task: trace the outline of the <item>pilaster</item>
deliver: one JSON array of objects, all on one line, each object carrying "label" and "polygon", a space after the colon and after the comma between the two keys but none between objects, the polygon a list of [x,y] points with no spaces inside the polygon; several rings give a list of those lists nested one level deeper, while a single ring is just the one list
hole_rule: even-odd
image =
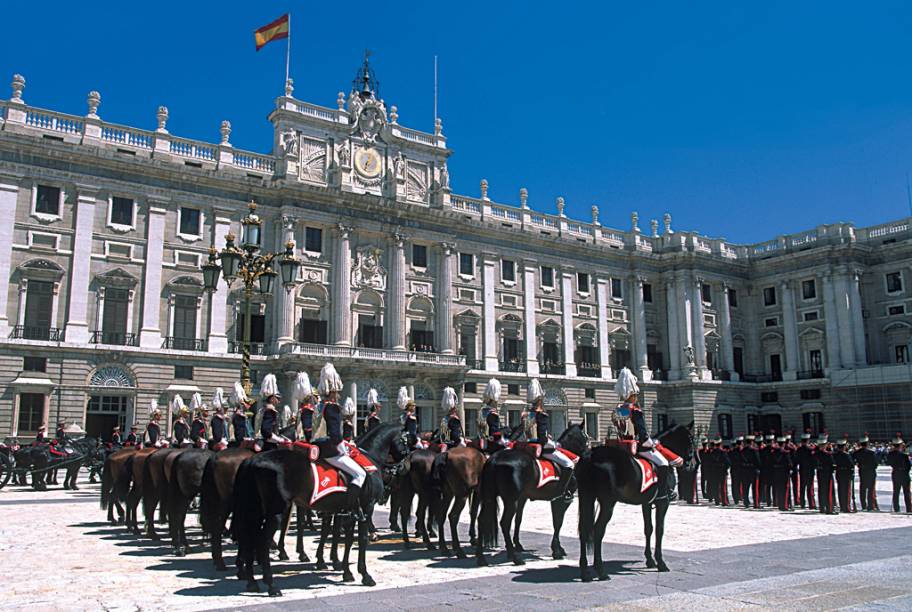
[{"label": "pilaster", "polygon": [[437,325],[438,329],[437,350],[445,354],[454,354],[453,345],[454,328],[452,315],[453,285],[453,272],[455,256],[455,244],[446,242],[441,243],[439,270],[437,282]]},{"label": "pilaster", "polygon": [[538,267],[538,261],[526,258],[523,262],[523,289],[524,329],[526,372],[530,377],[539,376],[539,363],[537,357],[537,332],[536,309],[536,274]]},{"label": "pilaster", "polygon": [[388,308],[386,318],[389,330],[389,346],[396,350],[406,350],[405,331],[405,295],[406,291],[405,280],[405,237],[397,232],[392,239],[390,280],[387,301]]},{"label": "pilaster", "polygon": [[789,279],[780,283],[780,290],[782,297],[783,326],[785,343],[786,362],[783,374],[783,380],[796,380],[800,365],[800,357],[797,330],[797,324],[792,283]]},{"label": "pilaster", "polygon": [[838,318],[833,275],[831,271],[827,271],[823,277],[824,305],[824,316],[827,351],[827,359],[826,361],[828,370],[837,370],[842,368]]},{"label": "pilaster", "polygon": [[495,270],[498,259],[494,253],[484,253],[482,257],[483,309],[483,344],[485,371],[498,372],[498,352],[496,332],[495,287]]},{"label": "pilaster", "polygon": [[601,377],[605,379],[610,379],[612,375],[610,364],[610,347],[608,331],[608,279],[603,277],[596,277],[596,284],[597,313],[598,321],[598,336]]},{"label": "pilaster", "polygon": [[652,380],[652,372],[648,366],[645,315],[645,308],[643,298],[643,285],[647,279],[640,275],[634,275],[630,278],[631,292],[631,307],[633,318],[633,324],[635,359],[635,366],[641,380],[646,381]]},{"label": "pilaster", "polygon": [[[229,292],[229,286],[221,276],[215,290],[211,293],[209,299],[210,303],[208,339],[208,353],[224,353],[228,352],[227,329],[227,304]],[[213,211],[214,220],[211,239],[212,244],[217,251],[221,251],[226,243],[226,236],[231,230],[231,222],[228,211]]]},{"label": "pilaster", "polygon": [[161,299],[163,250],[166,209],[165,202],[157,201],[149,205],[147,217],[147,232],[145,264],[143,278],[143,311],[139,342],[141,347],[161,349],[162,339],[160,324],[160,313]]},{"label": "pilaster", "polygon": [[565,375],[570,377],[576,376],[577,372],[575,360],[575,344],[573,310],[573,282],[574,272],[570,269],[563,269],[561,273],[562,322],[563,334],[563,347],[565,371]]},{"label": "pilaster", "polygon": [[339,224],[336,229],[336,243],[335,264],[333,270],[333,340],[335,345],[352,346],[351,294],[349,278],[351,266],[351,256],[350,235],[353,227],[343,224]]},{"label": "pilaster", "polygon": [[77,186],[77,200],[75,214],[75,231],[69,278],[68,302],[65,339],[69,342],[84,344],[89,342],[89,334],[87,318],[87,307],[90,278],[90,260],[92,248],[93,227],[97,192],[93,187]]},{"label": "pilaster", "polygon": [[10,334],[9,316],[8,312],[9,304],[9,290],[11,274],[12,247],[14,240],[14,224],[11,220],[15,219],[16,207],[19,187],[11,177],[0,177],[0,219],[6,219],[6,223],[0,223],[0,337],[7,338]]}]

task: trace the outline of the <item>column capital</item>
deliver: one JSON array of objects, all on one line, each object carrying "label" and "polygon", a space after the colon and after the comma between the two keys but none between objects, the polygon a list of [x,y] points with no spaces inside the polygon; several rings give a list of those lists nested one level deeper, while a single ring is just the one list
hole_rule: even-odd
[{"label": "column capital", "polygon": [[277,221],[283,228],[288,229],[294,229],[299,220],[298,216],[287,214],[283,214]]},{"label": "column capital", "polygon": [[649,277],[641,273],[633,273],[627,278],[641,287],[645,283],[649,281]]},{"label": "column capital", "polygon": [[781,287],[785,290],[790,289],[793,285],[793,280],[791,279],[780,279],[779,282],[780,287]]},{"label": "column capital", "polygon": [[340,222],[336,224],[335,228],[340,237],[344,238],[348,238],[351,233],[355,228],[350,224]]},{"label": "column capital", "polygon": [[82,183],[75,184],[78,201],[93,201],[96,199],[100,189],[94,185],[90,185]]},{"label": "column capital", "polygon": [[456,242],[446,241],[440,242],[440,246],[443,251],[446,255],[451,255],[456,251],[457,247]]},{"label": "column capital", "polygon": [[392,241],[396,247],[400,248],[404,247],[404,244],[410,237],[403,232],[398,227],[391,236]]}]

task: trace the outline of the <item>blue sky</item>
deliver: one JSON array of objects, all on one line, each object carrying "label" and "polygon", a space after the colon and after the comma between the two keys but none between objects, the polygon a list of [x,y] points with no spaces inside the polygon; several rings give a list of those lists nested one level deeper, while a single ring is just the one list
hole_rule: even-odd
[{"label": "blue sky", "polygon": [[532,208],[554,213],[556,196],[565,196],[569,215],[588,220],[591,204],[600,206],[602,224],[626,229],[631,211],[638,210],[643,228],[669,210],[675,227],[752,243],[835,220],[870,225],[910,215],[905,179],[912,170],[912,80],[909,70],[912,10],[905,2],[766,2],[744,7],[730,2],[673,3],[487,2],[182,2],[116,3],[97,0],[82,8],[66,2],[6,3],[0,49],[0,77],[5,84],[15,71],[27,77],[25,101],[36,106],[83,114],[88,90],[99,89],[103,98],[99,113],[107,121],[152,129],[158,104],[169,106],[171,133],[216,142],[221,119],[232,121],[234,146],[265,152],[272,144],[267,115],[283,83],[285,45],[280,40],[255,53],[252,31],[287,11],[292,13],[292,73],[298,98],[332,107],[338,90],[348,89],[365,47],[370,47],[385,101],[399,106],[400,124],[429,131],[433,124],[433,55],[440,56],[440,114],[452,149],[451,176],[455,192],[477,196],[479,179],[487,177],[494,200],[517,204],[519,187],[528,187]]}]

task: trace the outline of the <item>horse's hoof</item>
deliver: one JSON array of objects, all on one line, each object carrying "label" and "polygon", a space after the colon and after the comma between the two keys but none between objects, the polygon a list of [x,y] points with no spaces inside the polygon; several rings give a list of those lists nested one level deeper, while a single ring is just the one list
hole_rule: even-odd
[{"label": "horse's hoof", "polygon": [[607,571],[603,570],[599,570],[597,574],[598,580],[601,581],[606,581],[610,579],[610,576]]},{"label": "horse's hoof", "polygon": [[76,485],[72,485],[70,488],[70,490],[77,491],[75,490],[79,490],[79,489]]},{"label": "horse's hoof", "polygon": [[337,571],[343,570],[344,566],[344,564],[340,561],[334,561],[333,564],[333,568],[336,572]]},{"label": "horse's hoof", "polygon": [[272,586],[270,586],[268,590],[268,596],[271,597],[278,597],[282,596],[282,593],[280,589],[276,587]]},{"label": "horse's hoof", "polygon": [[397,532],[401,531],[401,529],[397,523],[391,523],[388,530],[392,531]]},{"label": "horse's hoof", "polygon": [[309,556],[305,553],[300,553],[298,557],[300,562],[310,562]]},{"label": "horse's hoof", "polygon": [[525,565],[525,561],[522,559],[518,557],[513,557],[513,564],[517,566],[521,566]]},{"label": "horse's hoof", "polygon": [[370,575],[366,574],[362,576],[362,585],[370,587],[376,586],[376,582],[375,581]]},{"label": "horse's hoof", "polygon": [[658,563],[658,571],[661,572],[669,572],[670,570],[667,565],[663,562]]},{"label": "horse's hoof", "polygon": [[655,568],[656,564],[654,560],[650,558],[649,557],[646,561],[646,567],[649,568]]},{"label": "horse's hoof", "polygon": [[463,550],[457,549],[455,553],[457,558],[461,559],[465,559],[468,557],[467,556]]},{"label": "horse's hoof", "polygon": [[477,561],[477,566],[481,567],[485,567],[490,565],[486,558],[482,555],[476,557]]},{"label": "horse's hoof", "polygon": [[447,548],[443,546],[440,550],[441,554],[447,557],[452,557],[453,553]]},{"label": "horse's hoof", "polygon": [[353,582],[355,579],[353,574],[349,571],[345,571],[343,574],[343,582]]},{"label": "horse's hoof", "polygon": [[552,558],[555,560],[560,560],[566,558],[567,555],[566,555],[565,551],[559,550],[555,551],[552,551]]},{"label": "horse's hoof", "polygon": [[315,565],[315,569],[319,571],[324,571],[328,569],[328,568],[327,564],[323,561],[318,561]]},{"label": "horse's hoof", "polygon": [[521,553],[526,552],[524,548],[521,544],[517,543],[514,543],[514,550]]},{"label": "horse's hoof", "polygon": [[219,562],[215,563],[215,570],[221,572],[228,571],[228,567],[223,563],[225,562],[217,563]]},{"label": "horse's hoof", "polygon": [[260,589],[258,583],[253,580],[248,580],[247,584],[244,591],[259,593]]},{"label": "horse's hoof", "polygon": [[180,548],[175,548],[173,552],[174,556],[179,557],[183,557],[185,556],[185,552]]},{"label": "horse's hoof", "polygon": [[427,548],[430,550],[437,550],[438,546],[432,543],[427,543]]},{"label": "horse's hoof", "polygon": [[285,551],[281,551],[278,556],[279,561],[286,561],[290,560],[288,555]]},{"label": "horse's hoof", "polygon": [[588,571],[583,570],[585,571],[582,571],[580,577],[582,582],[587,583],[592,582],[593,578],[593,575]]}]

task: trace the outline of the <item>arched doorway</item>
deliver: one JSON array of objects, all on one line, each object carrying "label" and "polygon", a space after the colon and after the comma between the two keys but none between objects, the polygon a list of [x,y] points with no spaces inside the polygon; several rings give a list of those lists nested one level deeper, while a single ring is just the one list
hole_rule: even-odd
[{"label": "arched doorway", "polygon": [[118,365],[109,365],[97,369],[90,378],[88,398],[86,407],[85,424],[86,435],[100,438],[106,440],[110,438],[113,427],[119,425],[124,432],[134,419],[135,394],[136,388],[135,379],[127,369]]}]

